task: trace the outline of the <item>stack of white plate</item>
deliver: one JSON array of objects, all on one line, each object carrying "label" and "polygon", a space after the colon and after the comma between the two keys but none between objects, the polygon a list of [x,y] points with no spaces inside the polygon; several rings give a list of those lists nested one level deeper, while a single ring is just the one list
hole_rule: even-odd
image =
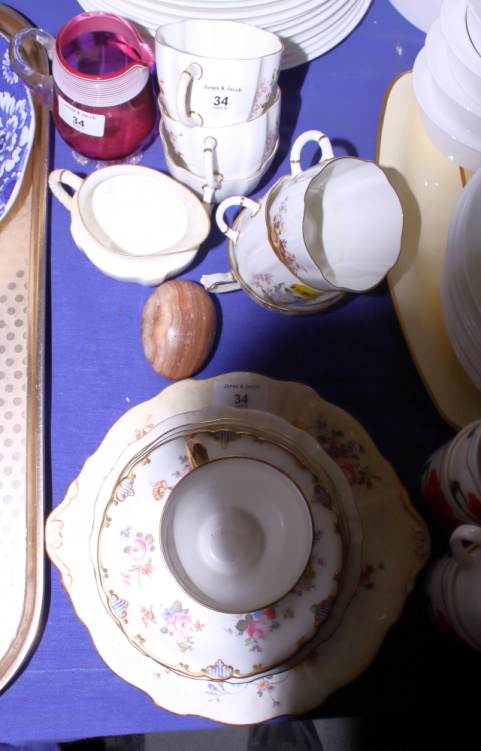
[{"label": "stack of white plate", "polygon": [[282,38],[285,45],[282,69],[290,68],[318,57],[340,43],[360,23],[372,0],[255,0],[186,0],[182,2],[157,0],[78,0],[85,11],[100,11],[111,12],[126,18],[142,26],[153,36],[159,26],[189,18],[233,20],[255,25],[275,33]]},{"label": "stack of white plate", "polygon": [[459,360],[472,381],[481,391],[481,214],[479,210],[481,203],[481,169],[471,179],[461,193],[453,212],[450,224],[448,239],[441,280],[441,300],[444,318],[449,338]]},{"label": "stack of white plate", "polygon": [[425,131],[438,150],[457,164],[473,171],[481,167],[481,55],[474,43],[474,39],[481,39],[481,16],[470,12],[476,4],[475,0],[443,0],[440,16],[429,29],[425,46],[418,55],[413,70],[413,88],[420,107],[421,117]]}]

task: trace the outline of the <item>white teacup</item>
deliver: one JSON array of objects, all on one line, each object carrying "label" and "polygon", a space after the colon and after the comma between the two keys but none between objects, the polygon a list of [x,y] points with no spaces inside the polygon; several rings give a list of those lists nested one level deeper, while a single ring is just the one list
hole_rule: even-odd
[{"label": "white teacup", "polygon": [[[176,161],[194,174],[209,179],[209,175],[213,172],[222,174],[225,181],[243,178],[258,172],[272,148],[278,136],[281,98],[279,86],[277,86],[268,107],[262,115],[253,120],[231,125],[216,127],[188,128],[178,121],[171,118],[159,100],[162,117],[163,131],[163,139],[168,142],[170,151],[176,154]],[[206,166],[206,147],[211,160],[212,167]]]},{"label": "white teacup", "polygon": [[211,460],[205,459],[181,480],[170,494],[163,513],[161,525],[161,543],[163,556],[173,576],[188,595],[209,608],[224,612],[242,613],[262,610],[283,597],[296,585],[309,561],[313,540],[312,520],[306,499],[292,479],[272,465],[260,460],[239,456]]},{"label": "white teacup", "polygon": [[265,111],[277,82],[280,68],[283,46],[281,40],[274,34],[257,27],[233,21],[189,19],[157,28],[155,43],[157,75],[160,89],[160,100],[170,116],[188,127],[200,126],[215,127],[240,123],[257,118]]},{"label": "white teacup", "polygon": [[[266,223],[270,205],[277,193],[290,178],[288,176],[280,179],[262,199],[256,201],[237,196],[223,201],[217,209],[216,220],[220,229],[230,238],[229,249],[229,258],[234,275],[246,292],[257,302],[263,306],[281,312],[297,315],[318,312],[341,297],[344,293],[337,290],[317,290],[305,284],[278,258],[271,243]],[[245,209],[236,220],[233,230],[227,226],[223,217],[225,210],[232,205],[243,205]],[[216,278],[212,277],[210,281],[215,282]]]},{"label": "white teacup", "polygon": [[[213,173],[213,182],[214,186],[212,198],[213,202],[218,203],[229,197],[237,195],[248,195],[254,191],[272,163],[279,145],[279,135],[273,145],[270,152],[257,172],[251,175],[231,180],[225,180],[223,174]],[[188,187],[200,198],[205,202],[205,193],[206,187],[210,187],[208,178],[201,177],[184,168],[177,155],[172,150],[170,142],[165,138],[164,127],[161,121],[159,131],[167,168],[169,172],[174,178]],[[213,169],[212,152],[206,152],[205,174],[209,175],[209,169]]]},{"label": "white teacup", "polygon": [[[144,285],[160,284],[163,280],[186,267],[192,260],[199,246],[208,235],[210,228],[210,219],[203,205],[192,192],[166,175],[150,168],[132,165],[112,165],[96,171],[84,179],[67,170],[57,169],[49,175],[49,186],[56,197],[71,213],[71,233],[76,244],[103,273],[121,281],[134,281]],[[72,197],[67,193],[62,184],[68,185],[76,191]]]},{"label": "white teacup", "polygon": [[[372,162],[350,157],[334,158],[329,140],[320,131],[310,131],[298,138],[294,144],[291,155],[292,180],[286,182],[270,205],[268,221],[270,236],[280,258],[303,282],[317,289],[340,289],[357,292],[369,290],[380,282],[395,263],[400,251],[402,227],[402,209],[397,195],[381,169]],[[300,154],[304,143],[318,139],[324,156],[321,163],[302,172],[300,166]]]}]

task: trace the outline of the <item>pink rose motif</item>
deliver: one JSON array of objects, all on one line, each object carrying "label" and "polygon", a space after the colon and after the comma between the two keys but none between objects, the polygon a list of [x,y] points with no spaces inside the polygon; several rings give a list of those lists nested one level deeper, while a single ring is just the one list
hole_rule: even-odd
[{"label": "pink rose motif", "polygon": [[271,622],[269,618],[263,615],[260,618],[249,621],[245,630],[248,636],[256,640],[266,637],[270,633],[271,627]]},{"label": "pink rose motif", "polygon": [[147,546],[145,540],[141,538],[136,537],[129,547],[128,552],[130,556],[133,560],[139,561],[143,559],[147,551]]},{"label": "pink rose motif", "polygon": [[170,619],[166,622],[166,626],[181,633],[182,635],[186,635],[189,632],[191,624],[191,620],[190,616],[186,614],[181,611],[177,611],[172,614]]},{"label": "pink rose motif", "polygon": [[165,480],[161,480],[156,483],[153,487],[152,494],[155,500],[161,500],[165,494],[165,493],[168,488],[167,482]]},{"label": "pink rose motif", "polygon": [[351,485],[358,482],[358,473],[356,464],[348,458],[342,457],[337,457],[333,459],[343,472],[345,474],[346,478]]}]

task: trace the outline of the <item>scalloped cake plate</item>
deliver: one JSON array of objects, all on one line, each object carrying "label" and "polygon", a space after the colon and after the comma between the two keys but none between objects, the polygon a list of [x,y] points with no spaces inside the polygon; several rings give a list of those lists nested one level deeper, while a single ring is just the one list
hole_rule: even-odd
[{"label": "scalloped cake plate", "polygon": [[[351,681],[366,669],[378,651],[389,627],[397,620],[418,573],[427,560],[430,544],[426,524],[412,506],[391,465],[383,459],[364,429],[346,412],[326,402],[311,389],[300,384],[275,381],[262,376],[246,373],[231,373],[205,380],[185,380],[170,386],[154,398],[129,410],[115,423],[96,452],[85,463],[79,476],[69,486],[65,499],[50,515],[46,529],[48,555],[58,568],[77,615],[87,627],[102,658],[117,675],[147,693],[157,705],[180,715],[193,714],[227,724],[251,724],[288,714],[301,714],[321,704],[332,692]],[[216,381],[237,383],[241,381],[263,384],[268,390],[268,411],[279,416],[314,437],[343,471],[350,483],[364,529],[361,569],[356,595],[350,602],[338,627],[327,641],[321,644],[298,666],[273,676],[266,676],[244,683],[188,678],[162,666],[136,649],[134,659],[125,660],[125,635],[113,623],[98,594],[95,571],[90,560],[89,541],[95,504],[92,486],[98,488],[126,444],[126,435],[132,442],[156,424],[182,410],[195,410],[214,404],[214,385]]]}]

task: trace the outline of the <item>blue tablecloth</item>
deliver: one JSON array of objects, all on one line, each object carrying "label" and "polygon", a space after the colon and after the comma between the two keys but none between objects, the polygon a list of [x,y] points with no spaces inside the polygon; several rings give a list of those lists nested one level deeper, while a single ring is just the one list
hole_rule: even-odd
[{"label": "blue tablecloth", "polygon": [[[417,477],[427,455],[453,435],[430,401],[410,357],[397,320],[386,282],[367,294],[347,297],[338,305],[310,318],[278,316],[260,307],[240,292],[217,297],[219,332],[214,354],[197,377],[203,378],[230,371],[247,370],[277,378],[303,382],[355,416],[370,433],[383,455],[392,462],[417,507],[424,513],[418,497]],[[69,213],[56,201],[49,199],[47,210],[49,234],[47,337],[46,427],[47,507],[56,506],[85,460],[96,449],[109,427],[126,409],[155,395],[168,384],[152,371],[143,355],[139,333],[140,313],[151,290],[104,277],[75,246],[69,231]],[[215,724],[196,717],[179,717],[157,708],[145,694],[119,679],[101,660],[75,613],[54,569],[47,580],[46,624],[37,647],[26,668],[0,697],[0,741],[55,739],[205,727]],[[261,195],[288,167],[288,153],[293,139],[306,129],[318,128],[330,136],[336,153],[374,159],[378,119],[386,87],[395,76],[411,68],[425,35],[407,22],[387,0],[375,0],[361,24],[343,43],[315,61],[281,73],[280,83],[283,95],[280,150],[255,195]],[[474,697],[466,687],[478,672],[479,655],[444,644],[426,618],[419,586],[370,669],[354,683],[336,693],[318,710],[317,715],[361,714],[373,711],[416,711],[473,703]],[[75,0],[16,0],[15,8],[54,36],[68,19],[83,10]],[[197,281],[202,274],[229,270],[224,237],[214,228],[195,262],[181,277]],[[51,165],[82,173],[60,136],[52,134]],[[145,154],[143,164],[166,170],[158,138]],[[446,544],[441,537],[436,549]]]}]

